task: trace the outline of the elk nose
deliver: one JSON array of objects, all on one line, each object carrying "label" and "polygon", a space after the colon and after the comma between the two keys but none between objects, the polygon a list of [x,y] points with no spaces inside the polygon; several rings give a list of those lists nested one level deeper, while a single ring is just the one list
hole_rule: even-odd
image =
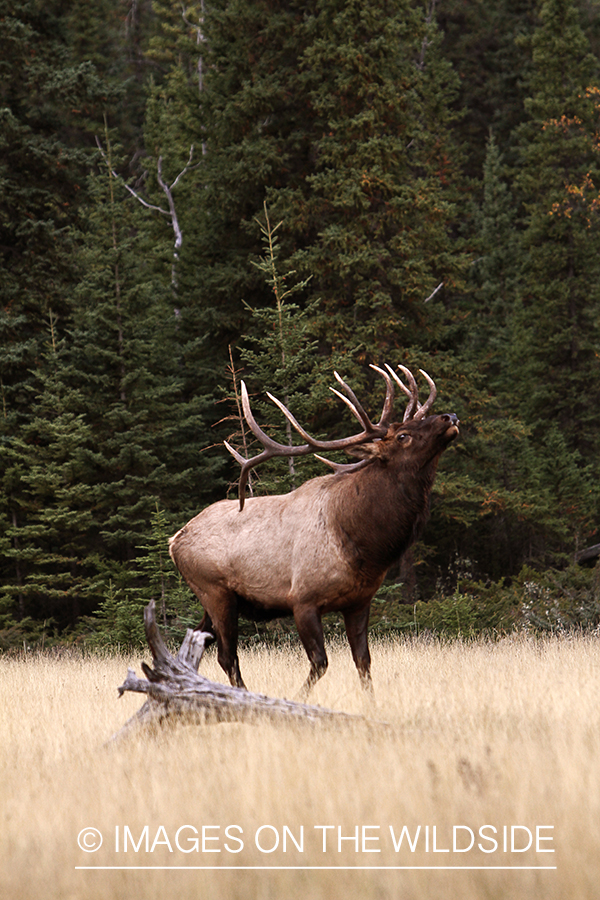
[{"label": "elk nose", "polygon": [[451,414],[444,414],[442,417],[443,419],[448,421],[451,424],[457,426],[461,423],[460,422],[458,418],[454,413],[449,413]]}]

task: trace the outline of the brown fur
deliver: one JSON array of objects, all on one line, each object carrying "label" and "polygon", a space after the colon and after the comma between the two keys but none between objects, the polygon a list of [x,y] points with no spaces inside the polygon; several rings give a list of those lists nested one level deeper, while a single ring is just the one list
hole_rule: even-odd
[{"label": "brown fur", "polygon": [[384,437],[353,449],[352,454],[371,460],[361,469],[314,478],[289,494],[247,499],[241,512],[237,501],[223,500],[203,510],[170,540],[170,553],[181,574],[207,611],[200,628],[211,632],[217,639],[219,662],[233,684],[244,688],[237,655],[237,614],[255,614],[258,619],[292,614],[311,665],[304,693],[324,674],[327,664],[321,620],[324,612],[342,612],[353,657],[363,684],[370,686],[370,658],[366,636],[371,601],[390,567],[418,537],[427,518],[430,494],[441,453],[458,434],[458,419],[451,413],[390,425]]}]

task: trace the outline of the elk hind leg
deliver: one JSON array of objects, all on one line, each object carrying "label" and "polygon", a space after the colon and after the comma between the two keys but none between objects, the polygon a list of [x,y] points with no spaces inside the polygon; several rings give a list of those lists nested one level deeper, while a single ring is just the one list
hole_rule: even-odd
[{"label": "elk hind leg", "polygon": [[218,624],[214,622],[217,635],[218,652],[217,656],[219,664],[228,675],[231,685],[242,688],[246,687],[241,675],[237,650],[238,632],[238,617],[237,600],[233,599],[221,612]]},{"label": "elk hind leg", "polygon": [[242,688],[246,687],[241,675],[237,650],[238,632],[238,605],[236,595],[228,592],[218,594],[198,591],[188,582],[201,601],[210,605],[210,615],[207,611],[198,629],[215,635],[217,642],[217,657],[219,664],[229,678],[231,685]]},{"label": "elk hind leg", "polygon": [[373,690],[370,670],[371,661],[368,643],[368,625],[370,606],[363,609],[344,612],[344,619],[346,631],[354,662],[358,671],[362,687],[371,693]]},{"label": "elk hind leg", "polygon": [[314,609],[302,609],[294,611],[294,618],[299,635],[310,662],[310,669],[309,674],[299,693],[299,698],[306,698],[314,685],[325,673],[328,663],[325,649],[322,625],[320,615]]},{"label": "elk hind leg", "polygon": [[202,633],[212,636],[204,642],[206,647],[215,642],[217,639],[214,627],[211,619],[208,613],[205,611],[203,618],[198,626],[193,630]]}]

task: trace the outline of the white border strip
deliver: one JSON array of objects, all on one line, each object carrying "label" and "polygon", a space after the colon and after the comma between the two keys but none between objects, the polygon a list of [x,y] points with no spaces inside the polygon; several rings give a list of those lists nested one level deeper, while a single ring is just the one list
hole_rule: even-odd
[{"label": "white border strip", "polygon": [[556,870],[558,866],[494,866],[490,865],[480,866],[378,866],[371,865],[366,866],[240,866],[75,866],[76,870],[139,870],[216,871],[250,871],[288,870],[299,871],[315,870],[374,871],[390,870],[395,871],[406,870],[447,871],[451,870],[472,871],[511,871]]}]

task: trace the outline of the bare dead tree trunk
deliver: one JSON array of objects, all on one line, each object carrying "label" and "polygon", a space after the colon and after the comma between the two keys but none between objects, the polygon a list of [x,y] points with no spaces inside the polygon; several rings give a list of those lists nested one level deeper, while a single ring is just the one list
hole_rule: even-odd
[{"label": "bare dead tree trunk", "polygon": [[[176,268],[179,258],[179,254],[183,241],[183,234],[180,224],[173,196],[173,190],[185,174],[196,167],[192,163],[195,146],[191,145],[188,162],[170,185],[164,179],[162,170],[163,156],[159,156],[157,160],[157,179],[160,186],[167,199],[168,209],[164,209],[158,205],[149,203],[136,191],[122,179],[114,169],[108,155],[97,136],[96,141],[99,150],[108,167],[113,179],[118,179],[126,190],[142,205],[146,208],[159,213],[169,218],[174,236],[174,244],[172,270],[172,287],[176,292],[177,284]],[[111,181],[111,193],[112,191],[112,179]]]},{"label": "bare dead tree trunk", "polygon": [[167,649],[156,623],[154,599],[143,612],[146,636],[153,658],[153,668],[142,662],[142,668],[147,679],[140,678],[130,668],[124,683],[118,688],[120,697],[127,691],[146,693],[147,700],[137,713],[110,739],[109,744],[143,727],[157,728],[175,724],[211,724],[234,721],[254,724],[263,721],[274,723],[291,722],[312,723],[323,720],[343,724],[360,723],[377,727],[389,727],[384,723],[320,707],[254,693],[244,689],[213,682],[197,673],[207,640],[213,636],[189,628],[176,658]]}]

